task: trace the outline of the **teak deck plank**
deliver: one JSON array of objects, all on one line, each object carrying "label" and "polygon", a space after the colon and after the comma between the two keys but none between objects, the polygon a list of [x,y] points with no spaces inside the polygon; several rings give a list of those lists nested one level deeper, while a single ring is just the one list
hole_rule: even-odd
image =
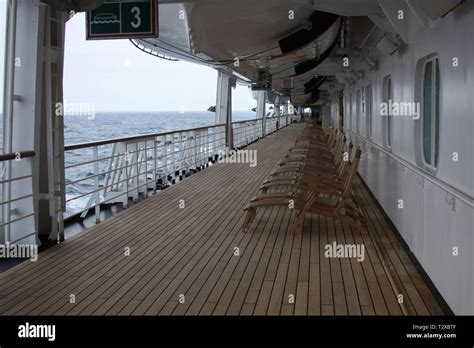
[{"label": "teak deck plank", "polygon": [[[400,283],[408,311],[417,315],[443,314],[440,306],[375,202],[359,178],[355,181],[354,193],[364,215],[369,231],[369,235],[362,235],[346,224],[316,215],[306,214],[303,232],[295,235],[287,233],[294,214],[293,210],[285,207],[273,207],[259,210],[254,222],[245,234],[240,229],[244,217],[243,208],[258,191],[259,187],[292,145],[305,126],[301,124],[287,127],[247,147],[257,151],[258,166],[249,168],[249,164],[216,164],[94,226],[74,237],[41,253],[37,262],[24,262],[0,275],[0,314],[45,315],[329,315],[401,315],[402,311],[374,246],[374,238],[379,238],[392,276]],[[346,258],[326,258],[325,246],[334,242],[341,244],[364,244],[366,253],[364,262]],[[130,247],[131,255],[125,256],[124,247]],[[183,198],[186,208],[180,209],[178,205]],[[275,192],[288,190],[284,187],[275,187]],[[75,303],[70,303],[70,294],[75,295]],[[236,247],[240,250],[239,256],[233,255]]]}]

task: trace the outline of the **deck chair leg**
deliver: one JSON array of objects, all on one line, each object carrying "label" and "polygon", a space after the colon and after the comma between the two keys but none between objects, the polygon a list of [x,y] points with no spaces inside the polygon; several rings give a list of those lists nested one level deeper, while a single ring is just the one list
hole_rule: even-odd
[{"label": "deck chair leg", "polygon": [[304,225],[305,214],[308,208],[313,204],[315,199],[318,196],[314,193],[311,193],[306,202],[304,206],[300,209],[298,209],[290,230],[290,233],[295,234],[302,230],[303,223]]},{"label": "deck chair leg", "polygon": [[354,227],[359,233],[363,235],[367,235],[368,233],[367,229],[360,221],[356,221],[352,220],[350,223],[352,227]]},{"label": "deck chair leg", "polygon": [[360,221],[357,219],[355,219],[347,215],[341,215],[340,218],[342,221],[347,223],[354,228],[360,233],[367,236],[368,232],[367,228],[364,222]]},{"label": "deck chair leg", "polygon": [[294,219],[290,229],[290,233],[292,234],[296,234],[301,231],[302,226],[304,222],[305,214],[305,210],[304,209],[297,211],[297,212]]},{"label": "deck chair leg", "polygon": [[252,207],[246,209],[246,212],[243,225],[242,226],[242,231],[245,232],[246,232],[254,219],[256,215],[256,208]]}]

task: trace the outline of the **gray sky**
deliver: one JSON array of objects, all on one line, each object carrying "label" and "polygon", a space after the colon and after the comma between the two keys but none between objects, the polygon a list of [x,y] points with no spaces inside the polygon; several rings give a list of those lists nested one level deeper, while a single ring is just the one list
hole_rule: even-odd
[{"label": "gray sky", "polygon": [[[170,62],[149,55],[138,50],[127,40],[85,41],[85,15],[80,13],[67,22],[65,57],[64,86],[64,98],[69,103],[82,102],[95,103],[96,111],[177,111],[184,108],[185,111],[206,111],[209,106],[215,105],[217,77],[217,72],[210,68],[186,62]],[[247,111],[256,106],[256,102],[247,87],[238,86],[233,93],[233,109]]]}]

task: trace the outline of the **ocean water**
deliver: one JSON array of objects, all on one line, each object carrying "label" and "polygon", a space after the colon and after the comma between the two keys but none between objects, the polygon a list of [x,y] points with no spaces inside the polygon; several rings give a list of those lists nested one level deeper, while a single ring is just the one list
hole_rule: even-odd
[{"label": "ocean water", "polygon": [[[214,124],[216,115],[212,112],[204,112],[187,112],[183,113],[177,112],[108,112],[96,113],[94,117],[80,116],[65,116],[64,120],[65,128],[65,145],[108,139],[119,137],[138,135],[174,130],[200,127]],[[251,111],[233,111],[233,121],[239,121],[255,118],[255,113]],[[3,116],[0,111],[0,151],[3,146]]]},{"label": "ocean water", "polygon": [[[65,128],[65,143],[66,145],[121,137],[184,129],[213,125],[215,121],[215,113],[206,111],[204,112],[186,112],[182,113],[176,112],[118,112],[96,113],[95,117],[79,116],[65,116],[64,120]],[[251,111],[234,111],[232,116],[234,121],[238,121],[255,118],[255,113]]]},{"label": "ocean water", "polygon": [[[95,117],[79,116],[65,116],[64,121],[65,128],[64,133],[66,145],[138,135],[193,128],[212,125],[215,123],[215,113],[207,112],[131,112],[97,113]],[[77,164],[91,161],[93,156],[91,148],[65,152],[65,160],[66,200],[74,199],[67,203],[67,215],[85,207],[90,195],[82,196],[94,190],[95,184],[94,179],[89,179],[77,182],[76,181],[94,174],[93,164],[74,166]],[[250,119],[255,119],[255,112],[243,112],[233,111],[233,121],[240,121]],[[111,145],[99,146],[99,158],[110,157]],[[99,172],[105,172],[108,160],[100,160],[99,165]],[[104,181],[105,175],[99,175],[100,186]]]},{"label": "ocean water", "polygon": [[[202,112],[116,112],[96,113],[94,117],[82,116],[64,116],[64,139],[66,145],[138,135],[193,128],[212,125],[215,123],[215,113],[206,111]],[[81,209],[86,205],[90,195],[83,195],[94,190],[95,184],[94,179],[78,180],[93,175],[94,169],[92,164],[74,166],[91,160],[93,155],[91,148],[69,151],[65,155],[65,161],[66,199],[77,198],[66,204],[68,213],[72,213]],[[240,121],[250,119],[255,119],[255,113],[251,111],[233,111],[233,121]],[[99,146],[99,158],[110,157],[111,145]],[[108,161],[103,159],[99,163],[99,172],[105,171]],[[0,123],[0,153],[3,135],[2,122]],[[99,179],[101,186],[105,176],[101,175]],[[2,116],[0,112],[0,121]]]}]

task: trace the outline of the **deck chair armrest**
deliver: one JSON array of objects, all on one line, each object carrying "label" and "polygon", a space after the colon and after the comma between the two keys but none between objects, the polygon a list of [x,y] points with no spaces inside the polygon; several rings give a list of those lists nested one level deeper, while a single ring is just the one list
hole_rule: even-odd
[{"label": "deck chair armrest", "polygon": [[326,194],[331,196],[340,197],[342,193],[342,191],[341,190],[330,187],[304,183],[303,185],[302,183],[300,188],[304,191],[311,191],[315,192],[319,195],[320,194]]}]

